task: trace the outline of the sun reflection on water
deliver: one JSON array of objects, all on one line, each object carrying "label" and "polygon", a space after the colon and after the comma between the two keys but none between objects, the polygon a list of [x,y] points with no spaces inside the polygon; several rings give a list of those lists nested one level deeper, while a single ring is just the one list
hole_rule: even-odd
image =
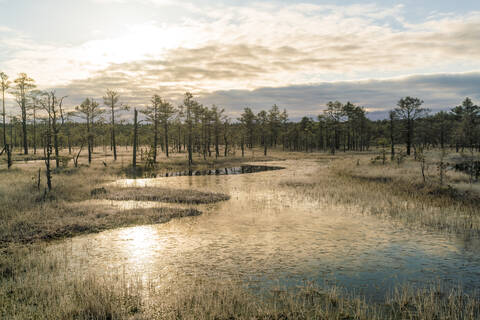
[{"label": "sun reflection on water", "polygon": [[138,272],[146,272],[152,269],[153,259],[157,251],[162,249],[163,244],[162,240],[158,236],[158,230],[152,226],[139,226],[137,227],[121,229],[118,235],[118,241],[115,241],[123,252],[124,262],[130,268]]}]

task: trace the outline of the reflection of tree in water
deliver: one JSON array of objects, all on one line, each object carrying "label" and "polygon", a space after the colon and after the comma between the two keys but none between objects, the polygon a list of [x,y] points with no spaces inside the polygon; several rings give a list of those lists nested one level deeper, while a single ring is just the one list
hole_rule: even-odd
[{"label": "reflection of tree in water", "polygon": [[225,168],[202,170],[193,170],[174,172],[169,172],[165,173],[165,177],[186,176],[194,176],[217,175],[231,175],[251,173],[285,169],[282,167],[246,165],[237,167]]}]

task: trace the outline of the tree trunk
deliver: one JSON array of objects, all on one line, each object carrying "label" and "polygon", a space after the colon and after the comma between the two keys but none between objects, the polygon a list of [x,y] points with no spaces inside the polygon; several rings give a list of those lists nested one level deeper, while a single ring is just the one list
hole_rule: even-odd
[{"label": "tree trunk", "polygon": [[168,159],[169,155],[169,151],[168,136],[168,123],[166,119],[164,123],[164,127],[165,149],[166,156]]},{"label": "tree trunk", "polygon": [[[157,111],[155,108],[154,113],[154,134],[153,153],[153,162],[155,163],[157,162],[157,158],[158,140],[158,122],[157,115]],[[155,107],[156,109],[156,106]]]},{"label": "tree trunk", "polygon": [[115,124],[114,111],[113,102],[112,104],[111,114],[112,120],[112,133],[111,131],[112,137],[112,144],[113,148],[114,160],[115,162],[117,159],[116,141],[115,130]]},{"label": "tree trunk", "polygon": [[410,119],[408,119],[407,122],[407,137],[406,141],[407,147],[407,154],[409,157],[411,153],[411,149],[412,133],[412,124]]},{"label": "tree trunk", "polygon": [[89,117],[87,117],[87,132],[88,150],[88,162],[90,166],[92,159],[92,138],[91,134],[90,121]]},{"label": "tree trunk", "polygon": [[395,157],[395,149],[394,132],[394,120],[393,115],[390,115],[390,130],[391,154],[391,159],[392,161]]},{"label": "tree trunk", "polygon": [[6,134],[6,121],[5,104],[5,90],[2,90],[2,95],[3,113],[2,112],[3,120],[3,143],[5,147],[7,145]]},{"label": "tree trunk", "polygon": [[57,129],[54,129],[54,144],[55,154],[56,168],[59,168],[59,153],[58,138],[58,134]]},{"label": "tree trunk", "polygon": [[241,146],[242,158],[244,157],[244,137],[242,134],[241,142]]},{"label": "tree trunk", "polygon": [[136,167],[136,162],[137,144],[138,126],[137,119],[138,115],[138,112],[135,108],[134,113],[134,129],[133,146],[132,165],[132,166],[135,173]]},{"label": "tree trunk", "polygon": [[8,143],[7,145],[6,143],[5,148],[7,155],[7,164],[9,170],[12,165],[12,152],[11,147]]},{"label": "tree trunk", "polygon": [[25,99],[23,99],[22,104],[22,126],[23,138],[23,142],[24,154],[27,155],[28,153],[27,131],[27,121],[26,110]]},{"label": "tree trunk", "polygon": [[33,143],[34,153],[36,156],[37,151],[36,138],[36,113],[34,108],[33,115]]}]

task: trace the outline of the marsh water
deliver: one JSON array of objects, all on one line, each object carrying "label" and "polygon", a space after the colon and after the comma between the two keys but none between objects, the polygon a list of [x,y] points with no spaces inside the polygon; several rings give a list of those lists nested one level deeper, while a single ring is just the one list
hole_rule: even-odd
[{"label": "marsh water", "polygon": [[[285,170],[267,171],[252,174],[188,176],[148,179],[120,180],[115,183],[120,186],[156,186],[228,193],[231,200],[214,204],[193,206],[204,213],[200,216],[173,220],[165,224],[118,229],[74,238],[56,246],[66,250],[72,267],[100,273],[120,272],[128,277],[145,279],[159,286],[167,286],[190,277],[207,276],[215,279],[238,277],[254,288],[295,287],[309,280],[322,285],[336,284],[375,299],[380,299],[398,283],[416,286],[427,286],[438,281],[454,286],[460,285],[466,292],[480,287],[480,240],[408,228],[399,223],[364,214],[357,208],[344,206],[318,197],[310,198],[296,189],[284,185],[285,181],[310,182],[319,179],[318,173],[330,164],[311,161],[269,162],[269,166],[285,166]],[[99,200],[98,205],[121,207],[169,206],[161,203]]]},{"label": "marsh water", "polygon": [[217,175],[231,175],[252,173],[256,173],[266,171],[280,170],[285,168],[276,166],[254,165],[242,165],[235,167],[229,167],[212,169],[198,170],[191,170],[171,172],[167,172],[163,174],[157,176],[171,177],[186,176],[194,176]]}]

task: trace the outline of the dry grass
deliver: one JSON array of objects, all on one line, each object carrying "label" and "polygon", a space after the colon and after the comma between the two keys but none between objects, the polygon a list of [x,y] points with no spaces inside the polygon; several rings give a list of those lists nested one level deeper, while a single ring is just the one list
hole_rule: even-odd
[{"label": "dry grass", "polygon": [[170,287],[158,288],[150,284],[148,280],[127,280],[122,273],[111,273],[102,277],[84,273],[79,270],[69,270],[66,266],[66,253],[53,253],[42,246],[36,245],[31,247],[4,252],[0,261],[0,318],[6,319],[223,319],[477,319],[480,315],[480,301],[477,294],[467,295],[456,289],[444,289],[438,285],[418,290],[405,286],[400,286],[387,297],[383,303],[368,302],[361,296],[350,294],[337,287],[323,288],[310,283],[294,289],[277,288],[259,293],[244,287],[238,279],[215,280],[199,278],[189,278]]},{"label": "dry grass", "polygon": [[129,187],[125,188],[114,188],[108,189],[106,193],[97,197],[112,200],[123,200],[146,201],[155,201],[172,203],[193,204],[205,204],[228,200],[231,196],[224,194],[198,191],[196,190],[172,189],[155,187],[144,187],[138,188]]},{"label": "dry grass", "polygon": [[[13,168],[9,170],[0,170],[0,248],[13,243],[28,243],[39,241],[65,238],[87,233],[97,232],[108,229],[143,224],[164,223],[174,218],[201,214],[198,210],[188,209],[162,208],[138,208],[130,209],[114,208],[107,206],[81,206],[72,204],[91,198],[91,191],[101,184],[115,180],[115,168],[106,168],[101,166],[62,169],[53,175],[53,190],[45,196],[45,192],[42,180],[42,186],[39,191],[36,184],[37,170]],[[177,198],[193,202],[198,197],[197,202],[218,199],[225,196],[214,195],[201,193],[188,195],[183,191]],[[176,191],[164,189],[172,201],[175,197]]]},{"label": "dry grass", "polygon": [[[79,269],[68,269],[69,252],[52,252],[46,244],[37,240],[67,237],[127,225],[164,222],[174,217],[199,214],[194,209],[148,208],[118,210],[105,207],[81,207],[71,203],[91,198],[91,190],[107,182],[115,181],[119,172],[128,165],[127,160],[114,163],[106,155],[98,154],[91,168],[61,169],[54,176],[54,189],[46,201],[42,201],[43,190],[36,190],[35,183],[36,170],[26,168],[0,171],[0,237],[4,243],[0,250],[0,318],[4,319],[476,319],[480,318],[480,300],[478,295],[469,295],[458,290],[444,289],[438,286],[420,289],[400,286],[380,303],[367,302],[364,297],[345,292],[339,288],[324,289],[310,284],[294,290],[274,290],[260,293],[249,290],[236,280],[218,281],[207,279],[191,279],[175,286],[160,290],[140,280],[128,281],[122,273],[112,273],[104,277],[87,273]],[[444,192],[435,187],[436,175],[432,167],[427,173],[428,184],[422,184],[418,163],[408,160],[404,164],[370,165],[368,155],[342,155],[334,156],[313,154],[273,153],[273,157],[264,159],[304,158],[315,159],[324,166],[306,179],[292,178],[283,182],[282,187],[293,188],[305,198],[354,208],[363,212],[395,219],[408,224],[462,233],[480,231],[480,216],[470,201],[476,187],[468,185],[463,174],[448,172],[447,181],[458,193]],[[197,203],[193,199],[222,199],[226,195],[197,194],[190,197],[186,190],[156,190],[144,189],[138,197],[129,190],[111,189],[109,195],[121,199],[150,200]],[[238,157],[207,161],[197,160],[198,168],[252,161],[252,157]],[[162,160],[159,170],[176,170],[185,168],[185,154]],[[109,165],[105,168],[100,161],[105,159]],[[35,242],[26,246],[17,243]],[[254,157],[255,162],[263,157]]]},{"label": "dry grass", "polygon": [[400,165],[388,161],[386,165],[370,163],[371,155],[348,154],[329,162],[308,178],[294,178],[281,182],[282,186],[294,189],[308,199],[333,204],[340,204],[360,212],[376,215],[404,223],[413,227],[424,227],[448,232],[472,235],[480,234],[480,194],[477,190],[479,186],[468,184],[468,178],[465,174],[447,170],[446,182],[443,186],[439,185],[436,168],[431,164],[424,184],[420,169],[420,164],[412,159],[408,159]]}]

